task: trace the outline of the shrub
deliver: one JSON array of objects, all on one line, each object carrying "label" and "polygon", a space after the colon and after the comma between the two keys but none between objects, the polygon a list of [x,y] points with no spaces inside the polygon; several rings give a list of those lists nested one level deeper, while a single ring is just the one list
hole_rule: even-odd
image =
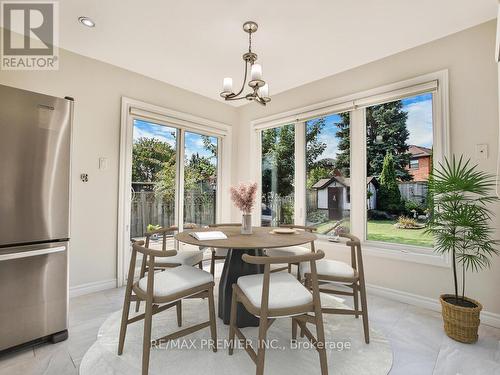
[{"label": "shrub", "polygon": [[426,206],[417,202],[413,200],[404,201],[405,211],[407,215],[413,214],[414,211],[419,215],[425,214]]},{"label": "shrub", "polygon": [[421,229],[425,227],[421,224],[417,223],[418,222],[414,219],[406,216],[400,216],[396,225],[397,228],[402,229]]},{"label": "shrub", "polygon": [[326,212],[317,210],[309,213],[308,212],[307,219],[308,221],[312,223],[322,223],[327,221],[328,219]]}]

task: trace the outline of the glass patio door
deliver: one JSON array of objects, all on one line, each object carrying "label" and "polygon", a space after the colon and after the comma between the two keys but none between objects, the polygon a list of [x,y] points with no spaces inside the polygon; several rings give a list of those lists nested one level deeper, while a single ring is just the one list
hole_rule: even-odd
[{"label": "glass patio door", "polygon": [[146,231],[177,224],[176,215],[177,167],[177,142],[179,129],[139,119],[133,119],[133,134],[132,157],[131,209],[130,238],[138,240],[143,239]]},{"label": "glass patio door", "polygon": [[183,221],[184,225],[194,224],[200,226],[205,226],[216,222],[218,165],[218,137],[210,136],[184,131],[184,178]]}]

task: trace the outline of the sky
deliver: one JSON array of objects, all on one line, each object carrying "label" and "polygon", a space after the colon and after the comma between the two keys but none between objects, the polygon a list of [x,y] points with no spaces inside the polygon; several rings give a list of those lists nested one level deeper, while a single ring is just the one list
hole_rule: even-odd
[{"label": "sky", "polygon": [[[172,146],[175,150],[176,144],[176,129],[172,127],[151,123],[143,120],[135,119],[134,122],[134,127],[133,138],[135,143],[140,137],[154,138],[160,141],[166,142]],[[185,158],[186,160],[190,159],[193,154],[197,153],[201,156],[210,157],[213,155],[209,151],[204,148],[202,137],[200,134],[189,132],[185,132]],[[210,139],[213,144],[217,144],[217,137],[210,137]],[[213,159],[212,163],[216,163]]]},{"label": "sky", "polygon": [[[432,94],[428,93],[408,98],[402,100],[403,106],[403,110],[408,113],[407,125],[410,135],[407,143],[425,147],[432,148],[433,135],[432,124]],[[338,149],[338,139],[336,136],[337,128],[335,124],[341,121],[340,115],[333,114],[325,117],[326,124],[319,137],[320,141],[326,143],[327,147],[319,159],[326,158],[331,158],[335,159]]]}]

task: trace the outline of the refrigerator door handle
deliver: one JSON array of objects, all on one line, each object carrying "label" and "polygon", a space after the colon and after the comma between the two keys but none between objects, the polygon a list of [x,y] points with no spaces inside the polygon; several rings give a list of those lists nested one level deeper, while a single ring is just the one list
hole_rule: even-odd
[{"label": "refrigerator door handle", "polygon": [[26,258],[36,256],[62,252],[66,250],[66,246],[57,246],[59,247],[54,247],[34,250],[28,251],[18,252],[6,254],[0,254],[0,261],[4,261],[16,259]]}]

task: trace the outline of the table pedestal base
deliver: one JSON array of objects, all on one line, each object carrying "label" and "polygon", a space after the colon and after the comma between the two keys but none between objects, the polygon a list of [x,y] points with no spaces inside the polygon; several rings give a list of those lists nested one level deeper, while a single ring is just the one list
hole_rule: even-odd
[{"label": "table pedestal base", "polygon": [[[263,266],[246,263],[242,259],[242,255],[245,254],[260,256],[264,255],[262,249],[228,249],[220,282],[219,287],[218,315],[226,325],[230,323],[230,318],[232,295],[232,285],[235,284],[240,276],[263,273]],[[247,311],[241,303],[238,303],[237,326],[241,328],[250,326],[255,327],[259,325],[259,319]]]}]

